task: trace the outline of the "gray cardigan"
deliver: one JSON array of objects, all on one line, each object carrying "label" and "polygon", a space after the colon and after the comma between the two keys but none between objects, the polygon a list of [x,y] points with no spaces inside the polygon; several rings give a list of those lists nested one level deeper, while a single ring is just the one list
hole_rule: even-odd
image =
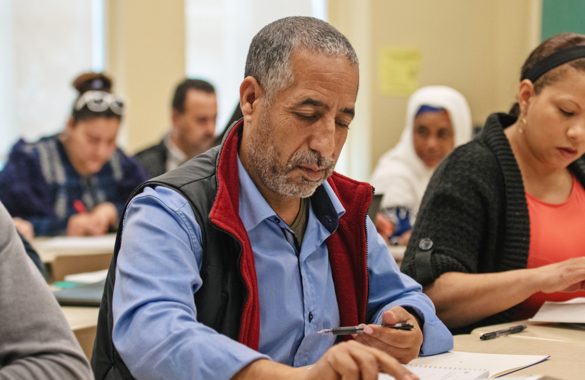
[{"label": "gray cardigan", "polygon": [[[503,129],[515,122],[515,117],[505,114],[492,114],[488,118],[482,131],[474,140],[454,150],[435,172],[426,190],[401,269],[423,285],[428,285],[445,272],[486,273],[525,268],[530,244],[530,224],[524,189],[520,171]],[[514,312],[513,308],[479,322],[471,327],[512,320]],[[585,161],[583,157],[571,165],[570,170],[585,187]],[[433,248],[426,250],[419,248],[430,244],[425,239],[431,239]]]},{"label": "gray cardigan", "polygon": [[0,202],[0,379],[93,379],[89,365],[60,308],[41,275],[27,256],[9,215]]}]

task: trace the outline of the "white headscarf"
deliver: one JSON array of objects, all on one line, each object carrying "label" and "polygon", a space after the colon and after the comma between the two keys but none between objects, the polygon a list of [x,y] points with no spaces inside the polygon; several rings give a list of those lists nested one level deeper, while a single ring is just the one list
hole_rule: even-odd
[{"label": "white headscarf", "polygon": [[439,108],[444,108],[448,112],[454,133],[454,139],[455,147],[471,140],[472,126],[470,110],[465,98],[457,91],[447,86],[429,86],[418,89],[409,99],[406,116],[406,125],[401,136],[400,142],[391,150],[385,153],[380,159],[370,181],[378,193],[384,193],[381,208],[394,207],[409,207],[411,216],[416,216],[427,185],[434,170],[427,167],[415,152],[413,140],[413,125],[416,113],[423,104]]}]

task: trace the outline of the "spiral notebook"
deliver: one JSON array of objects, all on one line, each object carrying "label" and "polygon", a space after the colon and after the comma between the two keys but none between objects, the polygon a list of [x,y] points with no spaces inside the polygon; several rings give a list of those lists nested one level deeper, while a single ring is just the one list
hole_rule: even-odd
[{"label": "spiral notebook", "polygon": [[[406,367],[419,376],[421,380],[469,380],[491,378],[502,376],[536,364],[545,361],[551,356],[547,355],[524,355],[502,354],[493,354],[453,351],[437,355],[417,358],[409,363]],[[391,375],[380,374],[377,380],[389,380],[394,379]]]}]

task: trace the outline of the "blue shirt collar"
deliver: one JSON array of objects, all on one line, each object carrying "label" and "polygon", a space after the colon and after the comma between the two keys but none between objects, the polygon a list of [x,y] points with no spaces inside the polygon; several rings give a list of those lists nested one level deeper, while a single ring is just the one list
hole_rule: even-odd
[{"label": "blue shirt collar", "polygon": [[[242,163],[238,155],[238,161],[237,159],[240,190],[240,199],[239,208],[241,219],[247,231],[254,229],[257,225],[269,218],[278,218],[278,216],[267,202],[254,183]],[[346,212],[338,198],[329,184],[325,181],[311,198],[313,211],[321,223],[331,232],[337,228],[339,218]],[[319,202],[314,201],[319,200]]]}]

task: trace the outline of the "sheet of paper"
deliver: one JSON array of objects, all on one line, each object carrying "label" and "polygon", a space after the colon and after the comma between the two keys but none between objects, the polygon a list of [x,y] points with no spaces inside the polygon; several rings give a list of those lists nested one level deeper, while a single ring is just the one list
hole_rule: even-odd
[{"label": "sheet of paper", "polygon": [[105,280],[107,276],[108,270],[107,269],[96,271],[65,275],[64,279],[66,281],[82,283],[93,283]]},{"label": "sheet of paper", "polygon": [[563,302],[545,302],[531,320],[529,319],[530,322],[567,323],[585,324],[585,297],[579,297]]},{"label": "sheet of paper", "polygon": [[415,48],[389,47],[381,47],[378,52],[378,73],[380,90],[383,95],[390,96],[408,96],[419,87],[419,77],[422,55],[420,50]]}]

